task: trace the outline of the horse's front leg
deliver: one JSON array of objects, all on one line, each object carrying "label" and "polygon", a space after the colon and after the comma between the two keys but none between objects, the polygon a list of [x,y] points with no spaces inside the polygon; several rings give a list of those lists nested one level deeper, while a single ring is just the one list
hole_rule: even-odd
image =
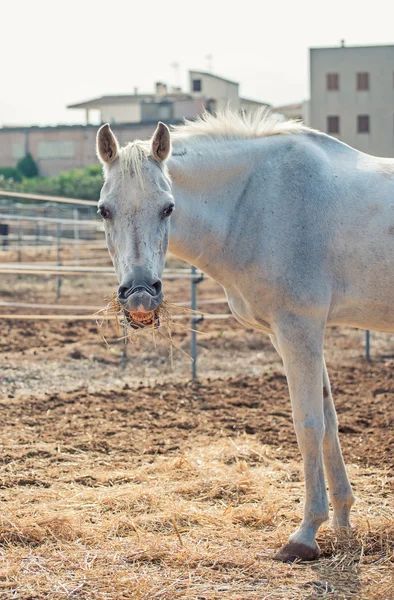
[{"label": "horse's front leg", "polygon": [[291,535],[288,543],[276,554],[275,558],[282,561],[305,560],[315,560],[319,554],[319,548],[315,540],[316,533],[320,525],[328,519],[328,502],[325,482],[322,451],[324,432],[323,390],[322,382],[323,376],[323,348],[324,322],[287,313],[276,316],[274,329],[278,350],[283,360],[288,383],[292,406],[294,425],[300,450],[303,457],[306,489],[303,521],[299,529]]},{"label": "horse's front leg", "polygon": [[338,436],[338,421],[332,396],[328,374],[324,363],[323,378],[323,385],[325,428],[325,434],[323,442],[323,457],[329,486],[330,498],[334,511],[332,523],[334,527],[350,527],[350,510],[355,500],[352,491],[351,485],[347,475]]},{"label": "horse's front leg", "polygon": [[[323,440],[323,459],[329,487],[329,492],[330,498],[334,511],[332,522],[333,527],[350,527],[350,510],[355,501],[343,458],[338,435],[338,421],[332,396],[329,378],[325,362],[323,365],[323,395],[324,417],[325,434]],[[278,344],[275,336],[271,335],[270,338],[279,355],[280,354]]]}]

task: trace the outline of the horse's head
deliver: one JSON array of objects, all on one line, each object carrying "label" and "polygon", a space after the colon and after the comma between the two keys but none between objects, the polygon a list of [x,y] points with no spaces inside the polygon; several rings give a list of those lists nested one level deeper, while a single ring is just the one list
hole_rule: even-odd
[{"label": "horse's head", "polygon": [[160,122],[150,142],[136,141],[121,149],[108,124],[101,127],[97,135],[97,154],[103,165],[105,181],[101,191],[98,209],[103,218],[107,244],[119,280],[118,296],[123,308],[130,312],[133,319],[142,323],[151,323],[151,314],[163,299],[161,278],[164,267],[169,235],[169,217],[175,207],[165,163],[170,154],[171,148],[170,133],[166,125]]}]

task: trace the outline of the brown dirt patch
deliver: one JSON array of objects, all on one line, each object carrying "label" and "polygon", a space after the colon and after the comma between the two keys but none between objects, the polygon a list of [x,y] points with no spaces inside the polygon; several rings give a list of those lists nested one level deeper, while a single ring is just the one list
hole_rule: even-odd
[{"label": "brown dirt patch", "polygon": [[[373,334],[372,347],[375,362],[369,366],[363,358],[362,332],[333,328],[327,332],[326,353],[340,425],[342,446],[358,501],[353,511],[356,528],[352,535],[338,536],[325,526],[318,536],[324,557],[310,565],[283,565],[272,561],[272,556],[300,521],[303,493],[302,468],[294,434],[287,388],[280,362],[267,337],[243,329],[234,321],[207,321],[198,327],[207,334],[199,339],[199,383],[189,382],[190,362],[179,353],[171,367],[166,346],[126,349],[113,338],[114,352],[107,352],[93,322],[76,321],[68,322],[0,321],[0,412],[2,419],[0,474],[0,599],[75,598],[79,600],[158,599],[170,600],[339,599],[393,600],[394,539],[393,524],[394,385],[392,372],[394,345],[392,336]],[[51,303],[55,298],[54,278],[3,277],[0,290],[1,300]],[[114,287],[114,281],[89,277],[64,279],[60,301],[65,304],[102,304]],[[189,282],[177,281],[166,286],[175,302],[189,299]],[[219,286],[208,280],[199,288],[199,298],[212,299],[222,294]],[[175,339],[187,351],[189,343],[188,333],[179,331]],[[224,312],[224,305],[209,305],[209,312]]]},{"label": "brown dirt patch", "polygon": [[[0,496],[3,508],[0,537],[5,562],[1,581],[5,598],[59,598],[66,593],[75,598],[185,598],[249,600],[256,598],[387,598],[393,567],[394,537],[391,502],[394,479],[388,464],[392,464],[394,441],[390,408],[393,380],[389,368],[371,367],[361,370],[350,366],[339,369],[334,378],[344,451],[359,502],[355,509],[356,534],[338,538],[327,528],[318,535],[324,556],[318,563],[292,567],[272,562],[272,555],[299,521],[303,491],[302,471],[292,425],[285,379],[280,373],[255,378],[243,377],[192,384],[186,382],[150,387],[122,387],[90,393],[86,387],[74,391],[4,398],[0,410],[8,417],[2,433]],[[387,583],[381,596],[372,585],[373,578]]]}]

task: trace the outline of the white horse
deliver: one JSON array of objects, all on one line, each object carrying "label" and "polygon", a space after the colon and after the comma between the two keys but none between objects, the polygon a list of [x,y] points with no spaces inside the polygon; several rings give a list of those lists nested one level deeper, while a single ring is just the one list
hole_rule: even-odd
[{"label": "white horse", "polygon": [[314,537],[320,525],[327,520],[329,512],[325,480],[326,471],[335,527],[350,527],[349,513],[354,499],[339,445],[337,419],[323,356],[323,340],[326,324],[345,325],[394,333],[394,161],[366,155],[333,138],[294,122],[281,122],[276,116],[261,112],[249,117],[228,112],[214,116],[208,114],[171,131],[160,122],[151,141],[134,141],[121,149],[109,125],[102,126],[97,135],[97,153],[104,166],[105,181],[98,207],[104,219],[107,242],[120,285],[118,293],[122,304],[137,320],[151,322],[151,311],[162,301],[161,278],[167,250],[201,269],[224,287],[232,314],[245,326],[268,333],[284,364],[290,393],[295,429],[304,464],[306,493],[303,522],[275,557],[284,561],[316,559],[320,551]]}]

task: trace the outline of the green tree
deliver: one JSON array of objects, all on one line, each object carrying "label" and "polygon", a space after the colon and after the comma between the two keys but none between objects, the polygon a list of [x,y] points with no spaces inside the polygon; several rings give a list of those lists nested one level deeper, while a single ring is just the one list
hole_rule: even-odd
[{"label": "green tree", "polygon": [[17,164],[17,169],[21,172],[24,177],[29,178],[37,177],[39,173],[38,172],[38,167],[31,154],[27,153]]}]

